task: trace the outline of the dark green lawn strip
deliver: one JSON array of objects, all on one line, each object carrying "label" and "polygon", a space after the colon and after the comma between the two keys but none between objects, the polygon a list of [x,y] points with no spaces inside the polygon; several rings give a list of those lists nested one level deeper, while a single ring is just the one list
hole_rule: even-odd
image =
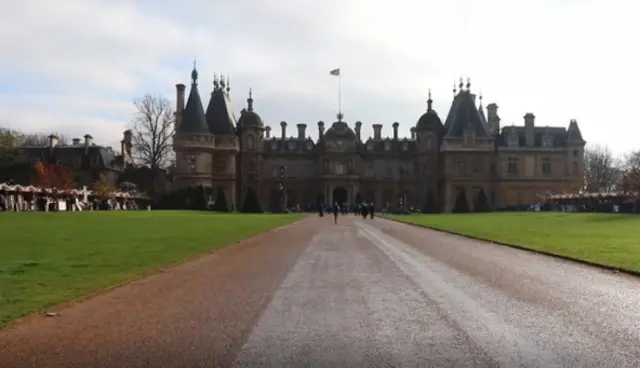
[{"label": "dark green lawn strip", "polygon": [[390,216],[390,218],[473,236],[522,246],[528,248],[587,261],[607,266],[640,272],[640,215],[588,213],[550,213],[540,212],[528,213],[521,213],[457,214]]},{"label": "dark green lawn strip", "polygon": [[9,321],[102,289],[199,254],[291,222],[301,217],[297,215],[248,215],[177,211],[98,211],[86,213],[0,213],[0,327]]}]

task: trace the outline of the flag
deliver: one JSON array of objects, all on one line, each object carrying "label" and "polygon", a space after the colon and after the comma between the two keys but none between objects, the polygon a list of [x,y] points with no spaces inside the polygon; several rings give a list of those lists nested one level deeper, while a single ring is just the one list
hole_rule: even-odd
[{"label": "flag", "polygon": [[330,71],[330,75],[335,76],[340,76],[340,68],[335,69]]}]

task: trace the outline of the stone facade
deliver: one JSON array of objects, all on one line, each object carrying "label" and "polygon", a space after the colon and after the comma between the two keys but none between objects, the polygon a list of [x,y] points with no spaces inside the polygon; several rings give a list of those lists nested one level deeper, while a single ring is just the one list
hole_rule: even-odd
[{"label": "stone facade", "polygon": [[399,123],[393,123],[393,137],[382,137],[382,124],[373,124],[374,136],[366,140],[361,137],[362,122],[356,122],[351,128],[342,115],[325,130],[325,122],[317,122],[319,140],[308,138],[306,124],[296,124],[296,136],[288,136],[286,121],[280,123],[280,133],[277,137],[253,109],[253,100],[251,94],[237,121],[229,102],[229,89],[222,80],[216,80],[209,105],[205,114],[197,88],[197,72],[194,68],[192,75],[192,85],[186,107],[184,103],[185,85],[177,85],[177,124],[175,144],[177,163],[176,183],[179,187],[198,185],[224,188],[229,203],[238,207],[249,187],[256,191],[264,209],[278,208],[280,199],[280,168],[284,166],[284,184],[288,206],[299,205],[303,208],[319,203],[373,201],[378,208],[397,208],[403,199],[408,206],[421,207],[430,197],[440,211],[451,212],[457,197],[462,191],[471,211],[480,192],[484,192],[490,207],[497,208],[535,203],[541,193],[574,190],[582,186],[584,177],[583,150],[585,144],[576,121],[572,120],[567,127],[537,126],[532,112],[524,115],[524,126],[501,127],[497,104],[487,104],[486,113],[480,96],[477,102],[469,83],[459,85],[444,123],[433,108],[430,92],[426,111],[412,128],[410,138],[399,138]]}]

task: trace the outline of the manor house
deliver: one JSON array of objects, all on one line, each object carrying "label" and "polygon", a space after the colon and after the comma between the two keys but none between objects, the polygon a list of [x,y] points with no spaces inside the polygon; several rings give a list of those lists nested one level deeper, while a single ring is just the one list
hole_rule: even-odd
[{"label": "manor house", "polygon": [[[216,79],[206,111],[203,106],[198,89],[198,72],[194,67],[188,96],[185,103],[186,85],[177,84],[176,133],[174,144],[177,162],[176,183],[177,187],[202,186],[224,189],[228,203],[238,209],[248,189],[255,191],[264,209],[278,208],[281,199],[280,182],[283,181],[288,206],[338,202],[343,203],[374,202],[378,208],[396,208],[403,203],[417,207],[433,202],[438,211],[451,212],[459,198],[464,198],[472,211],[479,196],[486,198],[491,209],[535,203],[541,194],[548,192],[558,193],[582,187],[584,175],[583,150],[585,143],[576,120],[571,120],[567,127],[538,126],[533,113],[525,113],[523,126],[502,126],[495,102],[483,107],[481,99],[471,92],[469,81],[454,88],[454,97],[444,122],[433,108],[430,92],[426,109],[411,128],[410,138],[399,138],[399,122],[392,123],[393,137],[382,136],[382,124],[372,124],[374,136],[365,140],[361,135],[363,123],[358,120],[350,126],[339,113],[334,123],[317,122],[318,139],[314,140],[307,136],[307,123],[295,124],[295,135],[288,133],[289,123],[282,121],[278,133],[265,124],[254,108],[254,103],[251,93],[237,120],[229,99],[230,88],[223,79]],[[281,180],[281,166],[284,174]]]}]

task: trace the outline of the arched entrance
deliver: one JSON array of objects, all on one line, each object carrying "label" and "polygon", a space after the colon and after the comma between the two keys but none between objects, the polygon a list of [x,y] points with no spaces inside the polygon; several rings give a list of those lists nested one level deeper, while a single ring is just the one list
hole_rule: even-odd
[{"label": "arched entrance", "polygon": [[333,192],[333,202],[335,202],[339,204],[347,203],[347,190],[343,187],[336,187]]},{"label": "arched entrance", "polygon": [[359,204],[363,202],[363,200],[362,195],[358,192],[355,197],[355,204]]}]

